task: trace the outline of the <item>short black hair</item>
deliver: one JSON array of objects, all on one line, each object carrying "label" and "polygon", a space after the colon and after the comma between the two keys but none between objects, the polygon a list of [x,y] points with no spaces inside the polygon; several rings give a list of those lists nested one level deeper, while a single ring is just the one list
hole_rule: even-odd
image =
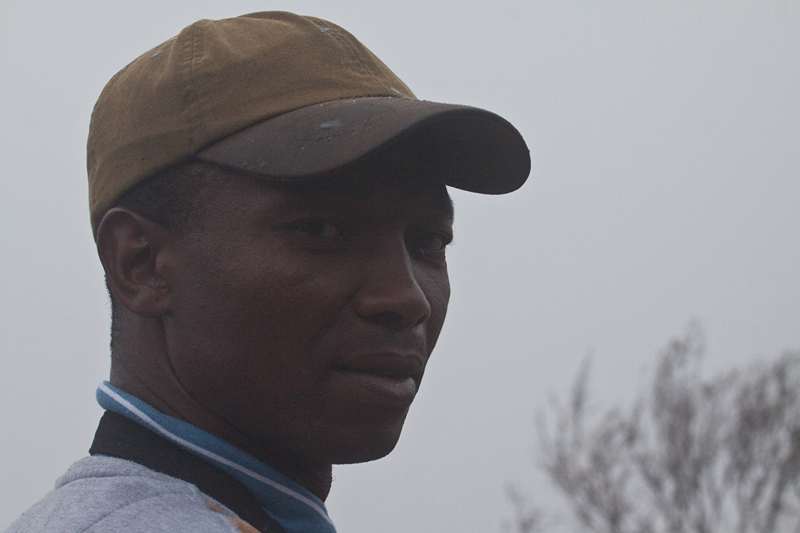
[{"label": "short black hair", "polygon": [[[134,186],[120,197],[115,206],[124,207],[154,222],[167,228],[178,235],[184,235],[201,226],[203,215],[202,206],[199,200],[200,194],[209,184],[209,174],[216,170],[216,166],[196,159],[190,159],[159,172]],[[119,302],[113,294],[106,280],[111,310],[110,350],[113,357],[115,342],[119,336]]]},{"label": "short black hair", "polygon": [[160,172],[146,179],[123,194],[115,205],[129,209],[150,220],[168,228],[172,231],[183,234],[196,227],[203,219],[198,200],[201,191],[208,186],[209,167],[215,166],[196,159],[190,159]]}]

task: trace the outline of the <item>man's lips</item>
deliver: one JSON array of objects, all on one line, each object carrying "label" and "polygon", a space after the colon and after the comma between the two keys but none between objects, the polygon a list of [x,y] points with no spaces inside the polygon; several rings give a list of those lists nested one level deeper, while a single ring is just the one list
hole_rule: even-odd
[{"label": "man's lips", "polygon": [[420,377],[424,371],[425,364],[423,358],[415,353],[379,352],[349,357],[335,364],[334,369],[340,370],[365,373],[385,377]]},{"label": "man's lips", "polygon": [[408,354],[388,352],[382,352],[346,358],[347,360],[334,366],[333,370],[339,377],[344,378],[346,385],[357,387],[367,394],[392,403],[407,405],[414,399],[424,371],[425,364],[423,358],[417,354]]}]

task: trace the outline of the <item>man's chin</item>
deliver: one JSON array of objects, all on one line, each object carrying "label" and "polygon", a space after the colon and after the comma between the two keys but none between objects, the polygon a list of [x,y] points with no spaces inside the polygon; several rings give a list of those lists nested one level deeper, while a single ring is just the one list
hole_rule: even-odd
[{"label": "man's chin", "polygon": [[393,427],[377,429],[373,428],[369,431],[354,432],[336,446],[330,448],[331,454],[331,464],[351,464],[368,462],[384,457],[394,450],[399,440],[402,427],[402,422]]},{"label": "man's chin", "polygon": [[386,456],[395,448],[397,441],[395,441],[393,445],[380,448],[374,448],[366,451],[343,454],[332,461],[332,464],[344,465],[345,464],[355,464],[368,462],[380,459]]}]

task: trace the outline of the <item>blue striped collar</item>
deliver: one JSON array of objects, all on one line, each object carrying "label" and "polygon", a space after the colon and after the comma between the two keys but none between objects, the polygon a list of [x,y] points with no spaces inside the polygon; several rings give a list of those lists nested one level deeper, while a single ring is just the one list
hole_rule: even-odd
[{"label": "blue striped collar", "polygon": [[145,402],[104,381],[98,388],[96,394],[98,403],[104,408],[132,419],[194,454],[199,456],[230,474],[249,489],[255,496],[269,515],[273,518],[289,533],[335,533],[335,528],[322,501],[297,483],[250,455],[222,440],[184,421],[161,413]]}]

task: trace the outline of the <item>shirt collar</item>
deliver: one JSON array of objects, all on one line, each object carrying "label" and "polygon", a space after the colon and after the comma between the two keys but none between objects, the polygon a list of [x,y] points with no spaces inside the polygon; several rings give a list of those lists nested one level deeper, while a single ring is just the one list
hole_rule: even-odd
[{"label": "shirt collar", "polygon": [[185,421],[163,414],[145,402],[104,381],[98,388],[96,394],[98,403],[105,409],[118,413],[139,423],[190,452],[208,461],[231,475],[250,490],[268,513],[289,533],[336,533],[323,502],[300,485],[247,453]]}]

